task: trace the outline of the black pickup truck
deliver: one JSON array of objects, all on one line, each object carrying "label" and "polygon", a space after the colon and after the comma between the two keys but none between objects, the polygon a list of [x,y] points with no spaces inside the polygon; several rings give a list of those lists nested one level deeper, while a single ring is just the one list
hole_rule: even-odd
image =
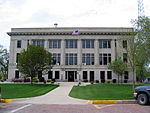
[{"label": "black pickup truck", "polygon": [[134,96],[136,100],[137,100],[139,104],[144,105],[150,103],[150,85],[146,85],[148,86],[140,86],[135,88],[134,92]]}]

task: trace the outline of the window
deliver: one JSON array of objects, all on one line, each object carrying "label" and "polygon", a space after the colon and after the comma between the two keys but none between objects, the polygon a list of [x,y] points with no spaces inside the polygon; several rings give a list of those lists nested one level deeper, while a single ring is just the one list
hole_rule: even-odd
[{"label": "window", "polygon": [[99,64],[102,65],[103,65],[103,54],[99,54]]},{"label": "window", "polygon": [[59,71],[55,71],[55,79],[59,79]]},{"label": "window", "polygon": [[111,54],[108,54],[108,63],[111,63]]},{"label": "window", "polygon": [[48,79],[53,79],[53,71],[48,71]]},{"label": "window", "polygon": [[17,40],[17,48],[21,48],[21,43],[22,41],[21,40]]},{"label": "window", "polygon": [[102,65],[106,65],[111,62],[111,54],[109,53],[102,53],[104,54],[100,53],[99,56],[99,64]]},{"label": "window", "polygon": [[87,71],[83,71],[83,79],[87,80]]},{"label": "window", "polygon": [[61,57],[60,59],[61,55],[60,53],[53,53],[52,56],[54,64],[59,65],[60,65],[60,61]]},{"label": "window", "polygon": [[33,44],[34,46],[39,45],[43,47],[44,47],[44,40],[33,40]]},{"label": "window", "polygon": [[94,48],[94,40],[82,40],[82,48]]},{"label": "window", "polygon": [[85,48],[85,40],[82,40],[82,48]]},{"label": "window", "polygon": [[94,71],[90,71],[90,81],[94,81]]},{"label": "window", "polygon": [[49,40],[49,47],[50,49],[55,48],[61,48],[61,40]]},{"label": "window", "polygon": [[99,48],[111,48],[111,41],[109,40],[99,40]]},{"label": "window", "polygon": [[66,40],[66,48],[77,48],[77,40]]},{"label": "window", "polygon": [[65,58],[66,65],[77,65],[77,54],[75,53],[66,53]]},{"label": "window", "polygon": [[102,40],[100,40],[99,43],[99,48],[102,48]]},{"label": "window", "polygon": [[86,40],[86,48],[90,48],[90,40]]},{"label": "window", "polygon": [[100,78],[101,80],[105,80],[105,71],[100,71]]},{"label": "window", "polygon": [[17,53],[16,56],[16,63],[18,63],[18,58],[20,54],[21,53]]},{"label": "window", "polygon": [[57,48],[57,40],[53,40],[53,48]]},{"label": "window", "polygon": [[107,79],[112,79],[112,71],[107,71]]},{"label": "window", "polygon": [[71,54],[73,53],[69,54],[69,65],[73,65],[73,54]]},{"label": "window", "polygon": [[124,74],[124,79],[128,79],[128,71],[125,71]]},{"label": "window", "polygon": [[88,65],[94,65],[94,54],[92,53],[83,53],[82,56],[82,63]]},{"label": "window", "polygon": [[27,40],[27,46],[29,46],[29,40]]},{"label": "window", "polygon": [[111,48],[111,42],[112,41],[108,40],[108,48]]},{"label": "window", "polygon": [[123,53],[123,62],[126,63],[127,63],[127,53]]},{"label": "window", "polygon": [[15,72],[15,78],[19,78],[19,71],[17,69]]},{"label": "window", "polygon": [[107,54],[103,54],[103,57],[104,65],[107,65]]},{"label": "window", "polygon": [[107,48],[107,41],[105,40],[103,40],[103,48]]},{"label": "window", "polygon": [[123,48],[127,48],[127,40],[123,40]]}]

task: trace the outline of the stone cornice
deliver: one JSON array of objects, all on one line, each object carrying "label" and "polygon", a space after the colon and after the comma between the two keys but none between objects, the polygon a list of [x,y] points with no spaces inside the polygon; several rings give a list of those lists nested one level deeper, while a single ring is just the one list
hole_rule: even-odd
[{"label": "stone cornice", "polygon": [[[72,32],[8,32],[6,33],[10,36],[23,35],[21,36],[32,35],[72,35]],[[128,32],[79,32],[79,35],[124,35],[122,34],[126,35],[130,35],[132,33]]]}]

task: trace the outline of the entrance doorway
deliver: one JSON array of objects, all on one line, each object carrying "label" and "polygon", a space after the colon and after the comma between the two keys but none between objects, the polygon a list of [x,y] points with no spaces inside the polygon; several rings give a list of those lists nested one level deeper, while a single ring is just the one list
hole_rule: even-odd
[{"label": "entrance doorway", "polygon": [[68,71],[68,82],[74,82],[74,71]]}]

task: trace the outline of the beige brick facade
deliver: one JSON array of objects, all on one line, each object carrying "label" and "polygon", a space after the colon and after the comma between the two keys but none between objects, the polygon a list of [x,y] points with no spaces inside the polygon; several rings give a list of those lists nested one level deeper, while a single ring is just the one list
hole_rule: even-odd
[{"label": "beige brick facade", "polygon": [[[57,27],[59,28],[12,28],[10,33],[9,31],[8,34],[11,38],[10,45],[10,57],[9,61],[8,80],[10,81],[14,78],[15,78],[17,73],[15,72],[17,71],[16,66],[16,61],[17,53],[21,53],[22,49],[26,49],[28,44],[33,44],[35,40],[36,41],[39,41],[44,40],[44,48],[53,54],[53,53],[58,54],[60,54],[60,62],[55,64],[50,75],[41,75],[46,78],[44,79],[56,78],[57,75],[57,77],[56,81],[77,81],[86,79],[90,81],[94,81],[103,79],[108,80],[117,79],[117,76],[112,71],[108,69],[106,63],[109,63],[109,60],[111,59],[112,62],[115,58],[116,54],[117,51],[123,58],[121,50],[122,51],[126,52],[125,51],[122,46],[122,42],[116,40],[121,38],[121,33],[127,33],[127,34],[132,31],[132,28],[100,28],[102,27],[96,28],[92,27],[90,28],[86,27],[84,28],[80,27],[76,28],[71,27],[61,28]],[[53,44],[53,40],[60,40],[60,48],[50,48],[50,41],[51,39]],[[132,81],[132,73],[128,71],[128,81]],[[77,42],[77,47],[71,47],[72,41],[75,42],[74,40],[78,41]],[[67,61],[72,65],[66,65],[66,54],[68,54],[68,59],[71,61]],[[79,35],[72,35],[72,32],[76,30],[80,31],[79,32]],[[66,40],[68,40],[71,48],[66,48]],[[21,39],[21,48],[17,48],[17,44]],[[105,64],[100,64],[100,57],[102,54],[102,59]],[[70,56],[76,54],[77,54],[77,60],[76,62],[75,56]],[[85,62],[83,62],[83,57],[85,54]],[[87,47],[83,48],[83,42]],[[102,47],[101,49],[100,47],[101,40],[102,42]],[[92,48],[93,43],[91,42],[94,41],[94,48]],[[107,48],[103,48],[106,44],[107,42]],[[76,65],[71,63],[77,62],[78,63]],[[19,77],[21,77],[22,73],[19,73]],[[105,55],[108,55],[106,59]],[[108,57],[110,55],[111,55],[110,59]],[[108,48],[110,45],[112,47]],[[95,55],[92,57],[93,53]],[[116,42],[116,47],[115,45]],[[90,57],[88,56],[91,55]],[[58,75],[55,74],[57,73]]]}]

